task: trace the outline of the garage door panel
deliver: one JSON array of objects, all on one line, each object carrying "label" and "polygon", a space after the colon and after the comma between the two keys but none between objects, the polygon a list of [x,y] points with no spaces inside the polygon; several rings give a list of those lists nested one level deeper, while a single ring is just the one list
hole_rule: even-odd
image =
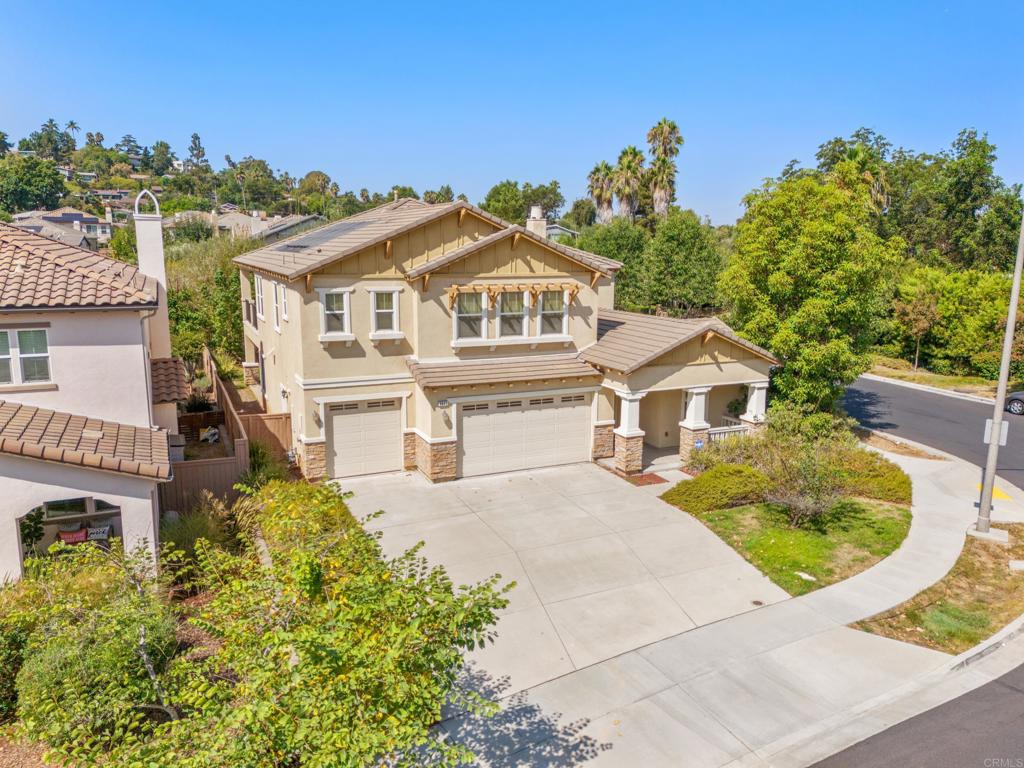
[{"label": "garage door panel", "polygon": [[591,435],[591,397],[590,393],[567,396],[517,397],[470,404],[459,408],[459,476],[468,476],[555,465],[589,460]]},{"label": "garage door panel", "polygon": [[331,428],[329,438],[331,451],[330,462],[332,477],[342,477],[398,470],[402,467],[401,406],[399,399],[389,399],[340,404],[329,407]]}]

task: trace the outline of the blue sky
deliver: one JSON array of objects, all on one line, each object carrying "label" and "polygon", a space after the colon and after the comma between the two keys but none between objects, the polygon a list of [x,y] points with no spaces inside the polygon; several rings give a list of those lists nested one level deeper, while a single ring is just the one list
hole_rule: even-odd
[{"label": "blue sky", "polygon": [[561,181],[567,200],[584,194],[586,173],[600,158],[613,162],[623,145],[643,143],[646,129],[664,115],[678,121],[686,142],[679,160],[678,201],[721,224],[741,214],[741,196],[794,157],[811,163],[818,143],[866,124],[899,145],[924,151],[945,148],[963,126],[986,131],[999,148],[998,172],[1010,181],[1024,181],[1024,67],[1016,54],[1024,27],[1024,3],[919,2],[493,3],[144,3],[129,5],[20,0],[6,5],[0,35],[0,130],[19,138],[50,117],[103,132],[111,143],[128,131],[145,144],[164,138],[183,155],[191,132],[198,131],[217,168],[225,155],[254,155],[294,174],[322,168],[344,188],[383,190],[398,182],[423,190],[448,182],[475,202],[498,180]]}]

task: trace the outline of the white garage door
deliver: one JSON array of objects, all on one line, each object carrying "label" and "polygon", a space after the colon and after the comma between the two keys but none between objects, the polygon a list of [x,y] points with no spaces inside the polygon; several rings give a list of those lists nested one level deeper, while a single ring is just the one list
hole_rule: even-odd
[{"label": "white garage door", "polygon": [[556,465],[590,460],[591,444],[591,394],[576,394],[534,397],[519,397],[463,404],[459,409],[459,476],[468,476]]},{"label": "white garage door", "polygon": [[328,440],[329,451],[328,462],[331,477],[343,477],[398,470],[402,468],[401,399],[394,398],[332,404],[328,408],[328,417],[330,425]]}]

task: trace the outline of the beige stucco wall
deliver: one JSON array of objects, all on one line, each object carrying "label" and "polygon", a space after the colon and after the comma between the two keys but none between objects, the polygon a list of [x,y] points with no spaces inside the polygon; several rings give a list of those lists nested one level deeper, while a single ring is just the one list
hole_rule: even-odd
[{"label": "beige stucco wall", "polygon": [[120,534],[129,550],[144,543],[151,553],[155,553],[158,512],[155,496],[156,484],[151,481],[119,474],[90,470],[71,466],[4,455],[0,457],[0,486],[4,494],[4,504],[0,506],[0,581],[20,577],[20,544],[17,521],[34,508],[47,501],[91,496],[121,507]]},{"label": "beige stucco wall", "polygon": [[606,380],[611,387],[635,392],[696,387],[701,386],[719,386],[768,380],[771,364],[761,359],[716,363],[696,363],[646,366],[628,375],[610,371],[606,375]]},{"label": "beige stucco wall", "polygon": [[671,391],[651,392],[640,401],[640,427],[644,432],[644,442],[653,446],[661,448],[679,445],[679,423],[681,419],[682,401],[682,394],[680,390]]},{"label": "beige stucco wall", "polygon": [[47,322],[51,377],[56,389],[41,390],[16,385],[0,387],[0,397],[29,405],[141,426],[151,425],[151,398],[149,386],[149,367],[141,315],[136,311],[88,311],[74,312],[49,311],[33,313],[0,313],[0,327],[7,326],[13,338],[19,325],[41,327]]},{"label": "beige stucco wall", "polygon": [[713,387],[708,396],[707,419],[713,428],[723,426],[722,417],[728,415],[727,407],[730,402],[742,396],[746,388],[741,385]]},{"label": "beige stucco wall", "polygon": [[616,395],[612,390],[602,387],[600,390],[596,399],[597,403],[597,407],[596,422],[609,422],[616,423],[618,415]]}]

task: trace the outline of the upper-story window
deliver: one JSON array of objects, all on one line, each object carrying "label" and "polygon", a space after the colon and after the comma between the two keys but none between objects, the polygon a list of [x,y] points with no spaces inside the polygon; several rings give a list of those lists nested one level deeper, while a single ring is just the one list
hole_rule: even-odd
[{"label": "upper-story window", "polygon": [[476,339],[485,337],[486,325],[486,314],[485,293],[461,293],[457,296],[455,323],[456,339]]},{"label": "upper-story window", "polygon": [[275,282],[271,282],[273,319],[273,324],[276,331],[280,333],[280,321],[279,284]]},{"label": "upper-story window", "polygon": [[264,316],[263,287],[263,279],[258,275],[254,275],[254,286],[257,316],[262,320]]},{"label": "upper-story window", "polygon": [[286,321],[288,320],[288,303],[287,284],[280,284],[281,300],[281,307],[282,319]]},{"label": "upper-story window", "polygon": [[564,335],[568,333],[568,317],[564,291],[559,290],[555,291],[543,291],[540,298],[540,335]]},{"label": "upper-story window", "polygon": [[9,331],[0,331],[0,384],[25,384],[46,383],[51,381],[50,363],[47,331],[43,329],[24,329],[13,333]]},{"label": "upper-story window", "polygon": [[373,307],[371,332],[375,333],[392,334],[399,332],[398,301],[399,293],[395,291],[379,292],[372,292]]},{"label": "upper-story window", "polygon": [[526,335],[528,323],[528,306],[523,292],[506,292],[500,294],[498,304],[498,332],[500,337],[517,337]]},{"label": "upper-story window", "polygon": [[320,296],[321,341],[345,341],[350,343],[353,341],[350,297],[353,289],[349,288],[337,288],[333,289],[317,289]]}]

